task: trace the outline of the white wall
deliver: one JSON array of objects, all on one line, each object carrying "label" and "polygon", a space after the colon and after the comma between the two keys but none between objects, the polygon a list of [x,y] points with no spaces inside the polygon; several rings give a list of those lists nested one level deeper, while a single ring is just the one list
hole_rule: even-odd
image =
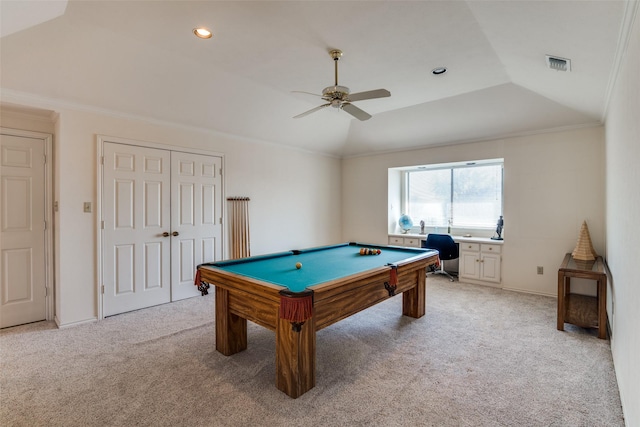
[{"label": "white wall", "polygon": [[611,97],[606,120],[606,249],[607,261],[611,274],[611,282],[615,305],[612,322],[615,326],[611,341],[613,357],[626,422],[628,426],[640,426],[640,283],[638,276],[640,229],[640,42],[640,7],[636,6],[635,19],[622,65]]},{"label": "white wall", "polygon": [[[56,321],[63,326],[95,319],[97,315],[96,243],[97,239],[96,213],[83,213],[83,202],[97,203],[97,134],[211,151],[224,155],[225,161],[224,182],[227,196],[247,196],[251,198],[250,208],[251,250],[252,255],[341,242],[341,161],[337,158],[256,142],[244,141],[204,131],[113,116],[105,113],[83,111],[76,109],[41,106],[55,109],[58,114],[55,130],[54,154],[55,158],[54,198],[59,202],[59,212],[55,214],[56,280]],[[20,122],[13,120],[12,123],[21,128],[37,125],[32,121]]]},{"label": "white wall", "polygon": [[[504,210],[503,287],[529,292],[556,296],[557,292],[557,270],[565,254],[572,251],[575,246],[582,221],[587,221],[594,246],[599,253],[604,253],[604,168],[602,156],[604,151],[604,136],[602,126],[576,130],[535,135],[386,154],[343,159],[343,239],[382,244],[387,242],[388,218],[388,168],[392,167],[498,158],[504,158]],[[544,266],[544,275],[537,275],[536,266]]]}]

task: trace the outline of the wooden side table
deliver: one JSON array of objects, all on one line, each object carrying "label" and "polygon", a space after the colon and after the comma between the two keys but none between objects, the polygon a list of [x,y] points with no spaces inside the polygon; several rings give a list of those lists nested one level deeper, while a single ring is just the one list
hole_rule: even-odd
[{"label": "wooden side table", "polygon": [[[598,338],[603,339],[607,338],[606,287],[607,280],[606,273],[606,268],[602,257],[598,256],[595,261],[582,261],[573,259],[571,254],[567,252],[558,272],[558,301],[557,330],[564,330],[564,323],[570,323],[581,327],[598,329]],[[570,293],[570,281],[572,277],[595,280],[597,284],[597,297]]]}]

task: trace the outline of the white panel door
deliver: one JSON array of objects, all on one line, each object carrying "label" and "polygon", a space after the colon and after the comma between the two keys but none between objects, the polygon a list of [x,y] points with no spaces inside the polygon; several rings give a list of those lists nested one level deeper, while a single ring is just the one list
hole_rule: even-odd
[{"label": "white panel door", "polygon": [[194,285],[194,277],[197,264],[222,259],[222,182],[220,174],[222,161],[220,157],[192,154],[174,151],[171,155],[172,163],[171,193],[172,267],[172,301],[199,295],[201,294]]},{"label": "white panel door", "polygon": [[46,271],[45,248],[45,175],[44,160],[45,151],[44,140],[36,138],[2,135],[0,141],[0,175],[1,185],[0,208],[0,294],[0,328],[42,320],[46,319]]},{"label": "white panel door", "polygon": [[103,239],[103,315],[107,316],[168,302],[171,298],[170,265],[171,256],[170,217],[170,151],[112,143],[105,143],[103,149],[104,158],[103,177],[103,218],[104,222]]}]

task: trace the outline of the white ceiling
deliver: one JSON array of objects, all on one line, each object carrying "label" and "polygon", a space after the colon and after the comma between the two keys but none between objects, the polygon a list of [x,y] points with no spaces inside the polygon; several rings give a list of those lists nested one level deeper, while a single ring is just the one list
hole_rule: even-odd
[{"label": "white ceiling", "polygon": [[[290,1],[14,1],[2,0],[1,83],[3,93],[68,103],[214,130],[222,133],[341,156],[348,156],[582,126],[601,122],[616,61],[627,1]],[[374,117],[362,123],[341,110],[327,108],[300,119],[291,117],[324,103],[321,99],[291,91],[321,92],[323,88],[334,84],[333,61],[327,51],[335,47],[345,52],[339,63],[339,83],[356,92],[384,88],[391,92],[391,97],[354,103]],[[545,54],[572,59],[572,72],[557,72],[546,67]],[[213,30],[214,38],[201,41],[191,31],[200,24]],[[436,77],[429,72],[440,65],[449,68],[446,74]]]}]

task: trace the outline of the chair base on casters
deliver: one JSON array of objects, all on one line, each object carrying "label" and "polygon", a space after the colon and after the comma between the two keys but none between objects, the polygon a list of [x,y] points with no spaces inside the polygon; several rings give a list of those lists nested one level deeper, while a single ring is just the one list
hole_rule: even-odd
[{"label": "chair base on casters", "polygon": [[455,280],[454,276],[451,275],[451,274],[444,270],[443,265],[442,261],[439,269],[435,269],[435,268],[433,265],[431,272],[434,274],[439,274],[447,276],[451,282],[454,282]]},{"label": "chair base on casters", "polygon": [[447,261],[457,259],[459,258],[459,251],[458,246],[450,234],[436,234],[430,233],[425,240],[421,241],[421,248],[435,249],[439,252],[440,264],[440,269],[436,270],[434,265],[430,269],[436,274],[442,274],[447,276],[453,283],[454,277],[444,270],[444,262]]}]

